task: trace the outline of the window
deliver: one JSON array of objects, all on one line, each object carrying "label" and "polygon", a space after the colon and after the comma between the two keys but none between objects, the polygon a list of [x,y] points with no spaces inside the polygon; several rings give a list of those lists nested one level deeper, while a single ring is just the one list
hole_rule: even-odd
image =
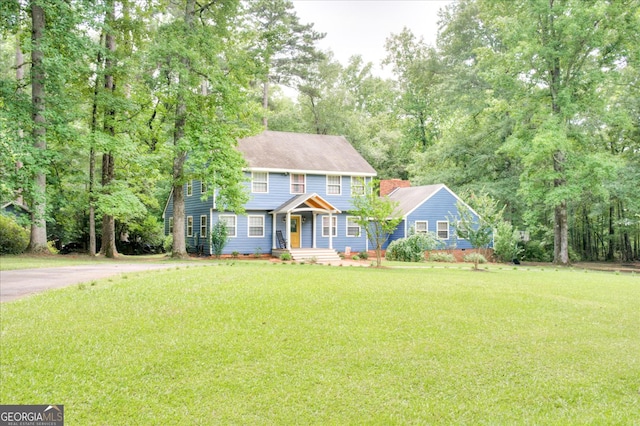
[{"label": "window", "polygon": [[415,221],[414,227],[415,233],[420,234],[426,234],[428,231],[428,221]]},{"label": "window", "polygon": [[248,216],[248,237],[264,237],[264,216]]},{"label": "window", "polygon": [[[325,237],[329,237],[329,216],[323,216],[322,219],[322,236]],[[332,236],[337,236],[337,218],[336,216],[332,216],[332,221],[331,225],[332,231]]]},{"label": "window", "polygon": [[171,217],[169,219],[169,233],[172,234],[173,232],[174,223],[174,219],[175,218]]},{"label": "window", "polygon": [[201,194],[206,194],[207,190],[207,186],[206,182],[202,181],[201,184]]},{"label": "window", "polygon": [[236,216],[234,215],[220,215],[219,217],[219,221],[225,223],[227,230],[227,235],[230,237],[236,237]]},{"label": "window", "polygon": [[347,217],[347,236],[350,237],[356,237],[360,236],[360,227],[358,223],[355,221],[359,218],[355,217]]},{"label": "window", "polygon": [[447,221],[438,221],[437,224],[437,234],[438,238],[443,239],[449,239],[449,222]]},{"label": "window", "polygon": [[186,183],[186,195],[188,196],[192,196],[193,192],[193,181],[191,180]]},{"label": "window", "polygon": [[354,195],[364,195],[365,191],[365,187],[364,178],[362,177],[356,177],[352,176],[351,179],[351,194]]},{"label": "window", "polygon": [[329,195],[341,195],[341,185],[342,177],[340,176],[328,176],[326,177],[327,183],[326,193]]},{"label": "window", "polygon": [[305,183],[306,179],[304,174],[291,174],[290,178],[291,186],[291,193],[294,194],[304,194],[305,192]]},{"label": "window", "polygon": [[202,215],[200,218],[200,234],[202,238],[206,238],[207,234],[207,217],[206,215]]},{"label": "window", "polygon": [[193,218],[192,216],[188,216],[187,219],[187,230],[186,228],[187,237],[192,237],[193,235]]},{"label": "window", "polygon": [[268,193],[268,172],[252,172],[252,193]]}]

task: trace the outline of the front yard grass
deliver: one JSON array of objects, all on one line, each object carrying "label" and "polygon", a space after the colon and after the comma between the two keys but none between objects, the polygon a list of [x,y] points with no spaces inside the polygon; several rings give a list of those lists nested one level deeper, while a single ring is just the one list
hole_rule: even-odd
[{"label": "front yard grass", "polygon": [[558,270],[494,270],[478,272],[456,269],[383,269],[230,262],[199,268],[184,268],[127,275],[63,289],[0,305],[0,404],[64,404],[68,424],[456,424],[636,424],[640,418],[640,283],[639,275]]}]

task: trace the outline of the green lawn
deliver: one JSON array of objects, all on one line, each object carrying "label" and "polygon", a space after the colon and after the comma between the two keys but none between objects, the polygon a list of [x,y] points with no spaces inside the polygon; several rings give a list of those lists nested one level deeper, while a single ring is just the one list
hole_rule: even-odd
[{"label": "green lawn", "polygon": [[0,270],[6,270],[27,269],[57,267],[83,265],[87,264],[104,263],[124,262],[128,263],[169,262],[184,262],[184,260],[178,260],[170,259],[167,255],[163,254],[139,256],[131,256],[121,255],[115,260],[99,256],[93,257],[83,254],[72,254],[68,255],[20,255],[16,256],[8,255],[0,255]]},{"label": "green lawn", "polygon": [[466,269],[383,269],[229,262],[216,265],[128,275],[64,289],[1,305],[0,404],[64,404],[68,424],[433,424],[637,424],[640,420],[640,279],[639,275],[574,271],[505,269],[476,272]]}]

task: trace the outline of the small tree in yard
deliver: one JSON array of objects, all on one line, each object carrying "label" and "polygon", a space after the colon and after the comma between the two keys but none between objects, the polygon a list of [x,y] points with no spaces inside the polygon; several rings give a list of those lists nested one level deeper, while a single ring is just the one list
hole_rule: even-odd
[{"label": "small tree in yard", "polygon": [[349,211],[349,214],[354,215],[359,226],[365,229],[369,240],[375,248],[376,256],[376,266],[380,268],[382,260],[382,247],[392,233],[396,228],[402,219],[397,210],[398,203],[393,201],[386,197],[379,197],[374,189],[378,181],[369,183],[366,187],[364,195],[358,196],[354,196],[352,200],[353,210]]},{"label": "small tree in yard", "polygon": [[[501,218],[504,208],[500,210],[497,206],[497,202],[491,198],[488,194],[477,196],[471,194],[472,203],[478,213],[478,217],[476,220],[467,206],[459,200],[456,205],[459,217],[451,215],[449,218],[450,222],[456,231],[458,237],[468,240],[474,249],[481,249],[486,257],[486,250],[491,242],[493,229]],[[474,269],[478,270],[479,256],[474,256]]]},{"label": "small tree in yard", "polygon": [[222,254],[223,250],[227,243],[229,238],[227,228],[225,223],[218,221],[212,228],[210,234],[211,243],[213,250],[214,255],[219,259]]}]

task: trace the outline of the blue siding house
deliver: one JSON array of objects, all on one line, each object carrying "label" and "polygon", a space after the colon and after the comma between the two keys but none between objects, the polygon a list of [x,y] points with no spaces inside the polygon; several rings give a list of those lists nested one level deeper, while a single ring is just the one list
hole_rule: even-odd
[{"label": "blue siding house", "polygon": [[[250,196],[243,215],[217,209],[214,195],[201,200],[206,191],[197,180],[187,183],[185,189],[185,225],[187,246],[206,255],[213,253],[208,237],[212,225],[219,221],[226,223],[230,239],[224,250],[224,254],[238,253],[243,254],[270,253],[275,255],[285,250],[294,253],[306,250],[306,257],[329,250],[337,260],[336,252],[368,250],[368,243],[365,235],[347,212],[352,208],[351,195],[364,193],[365,187],[376,175],[375,171],[344,137],[269,131],[239,140],[238,148],[246,160],[246,189]],[[163,215],[166,235],[172,232],[173,216],[173,197],[170,196]]]},{"label": "blue siding house", "polygon": [[[237,147],[247,161],[245,186],[250,198],[242,215],[217,209],[215,195],[204,198],[207,191],[198,180],[185,183],[185,222],[186,240],[189,251],[209,255],[213,252],[208,236],[212,225],[224,221],[230,239],[224,249],[223,254],[271,254],[276,256],[285,251],[291,253],[294,259],[317,258],[321,260],[338,260],[337,252],[360,252],[369,250],[369,243],[365,232],[347,212],[352,209],[351,197],[364,193],[367,184],[376,176],[376,172],[344,137],[269,131],[239,140]],[[434,232],[447,248],[472,248],[468,241],[457,238],[448,218],[458,216],[456,203],[461,199],[443,184],[413,187],[408,186],[410,182],[395,180],[381,181],[382,194],[397,202],[403,219],[385,245],[396,239],[407,237],[411,228],[418,232]],[[171,194],[164,210],[165,234],[171,234],[173,225],[173,198]],[[475,218],[476,213],[467,205]]]},{"label": "blue siding house", "polygon": [[412,187],[399,187],[394,189],[388,194],[388,198],[398,203],[398,207],[403,219],[387,242],[386,247],[391,241],[407,237],[411,228],[418,232],[432,232],[441,240],[446,248],[471,249],[471,244],[467,240],[457,237],[454,228],[450,222],[450,218],[460,217],[457,206],[458,201],[462,202],[465,207],[469,209],[474,219],[478,218],[477,213],[444,184],[431,185]]}]

